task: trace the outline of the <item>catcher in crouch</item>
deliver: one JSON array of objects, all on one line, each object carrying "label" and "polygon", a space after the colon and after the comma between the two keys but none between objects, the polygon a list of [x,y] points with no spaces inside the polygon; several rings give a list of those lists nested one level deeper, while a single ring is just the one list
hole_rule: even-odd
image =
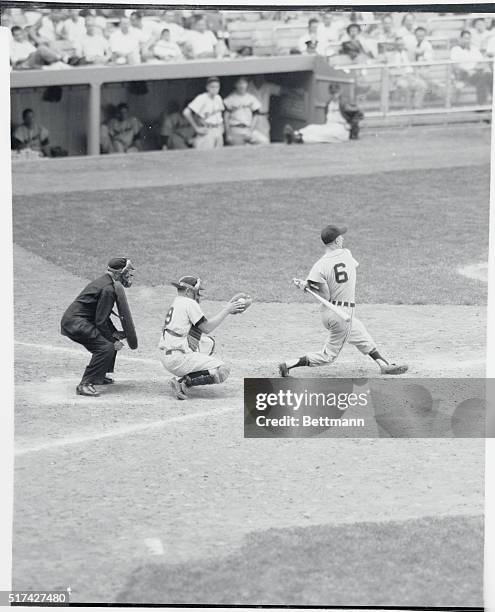
[{"label": "catcher in crouch", "polygon": [[160,359],[165,369],[174,375],[170,383],[175,396],[180,400],[188,399],[187,389],[196,386],[223,383],[230,374],[230,369],[217,357],[213,355],[215,343],[213,339],[201,334],[209,334],[221,324],[228,315],[243,313],[252,302],[247,294],[238,293],[213,318],[207,319],[199,304],[203,287],[201,279],[194,276],[183,276],[178,281],[170,283],[177,288],[177,295],[166,314],[158,347],[160,351]]},{"label": "catcher in crouch", "polygon": [[382,374],[404,374],[409,366],[392,364],[381,356],[374,341],[361,321],[354,315],[355,303],[356,270],[359,264],[352,256],[349,250],[343,248],[343,234],[348,230],[344,227],[340,228],[334,225],[328,225],[321,231],[321,239],[325,246],[325,253],[313,266],[305,280],[294,279],[294,283],[303,290],[309,288],[334,305],[344,310],[351,319],[347,322],[331,309],[322,304],[321,315],[323,325],[328,332],[328,337],[322,350],[308,353],[299,358],[291,359],[279,364],[280,376],[287,377],[292,368],[303,366],[313,367],[328,364],[336,360],[346,342],[354,345],[359,351],[373,359],[380,369]]}]

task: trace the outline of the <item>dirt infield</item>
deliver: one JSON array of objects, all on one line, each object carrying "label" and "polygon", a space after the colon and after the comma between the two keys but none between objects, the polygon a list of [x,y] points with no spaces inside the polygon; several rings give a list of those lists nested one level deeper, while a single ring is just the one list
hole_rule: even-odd
[{"label": "dirt infield", "polygon": [[[171,247],[170,235],[185,228],[188,201],[176,203],[167,225],[153,205],[161,188],[166,203],[167,186],[196,183],[201,189],[182,189],[182,195],[195,194],[197,207],[213,181],[222,195],[214,214],[229,216],[221,231],[230,237],[239,179],[319,178],[321,201],[332,214],[335,199],[327,198],[328,178],[390,171],[388,181],[360,182],[376,189],[365,220],[374,218],[404,251],[401,277],[407,281],[407,263],[416,257],[415,278],[429,278],[441,259],[444,272],[432,281],[427,300],[359,304],[358,312],[386,356],[410,363],[405,379],[485,376],[486,319],[486,282],[459,275],[458,268],[483,260],[487,244],[481,215],[473,221],[471,260],[463,261],[454,224],[444,236],[440,212],[425,204],[423,217],[413,209],[434,189],[443,207],[455,200],[455,214],[463,210],[461,183],[477,176],[476,194],[465,206],[483,206],[487,183],[489,130],[479,128],[449,130],[424,130],[360,141],[356,147],[272,147],[257,150],[227,149],[205,157],[195,151],[14,165],[15,267],[15,353],[16,357],[14,587],[24,589],[72,587],[74,601],[113,602],[339,605],[482,605],[483,476],[484,442],[478,439],[244,439],[243,434],[243,377],[274,377],[278,361],[320,346],[324,339],[317,305],[306,299],[258,300],[243,316],[229,317],[214,335],[233,376],[223,385],[195,389],[187,402],[179,402],[171,394],[156,348],[165,310],[175,290],[162,284],[164,275],[182,264],[182,254]],[[116,385],[103,389],[101,398],[80,398],[73,392],[90,354],[60,335],[60,316],[90,276],[100,274],[94,244],[98,208],[103,210],[114,233],[101,248],[118,250],[138,225],[118,220],[134,201],[134,188],[156,186],[137,201],[133,214],[142,221],[142,264],[151,283],[138,276],[128,295],[139,336],[139,350],[124,349],[117,358]],[[335,365],[299,370],[296,377],[373,377],[379,373],[371,360],[347,345]],[[397,262],[395,251],[382,252],[382,238],[363,227],[359,236],[371,259],[365,283],[395,286],[396,276],[377,276],[381,259]],[[216,234],[198,231],[184,236],[192,251],[211,248],[211,261],[230,261],[229,281],[235,284],[239,267]],[[430,178],[410,197],[411,176],[400,175],[414,167]],[[274,269],[264,261],[258,268],[250,264],[243,270],[251,280]],[[448,168],[463,166],[462,178],[452,187]],[[405,218],[411,238],[390,234]],[[204,300],[206,315],[216,312],[222,302]],[[275,243],[274,252],[287,269],[284,251]],[[249,238],[249,209],[240,219]],[[346,196],[352,202],[357,189],[350,180]],[[408,296],[412,282],[405,283],[400,296]],[[76,240],[70,232],[78,225],[83,228]],[[342,193],[346,180],[333,181]],[[418,226],[432,233],[415,235]],[[285,243],[297,242],[289,231]],[[394,215],[387,214],[393,199]],[[228,170],[218,170],[228,160]]]},{"label": "dirt infield", "polygon": [[[223,355],[232,366],[233,376],[224,386],[196,391],[194,400],[183,404],[171,397],[155,348],[166,299],[171,298],[171,288],[135,286],[129,293],[141,339],[139,351],[126,351],[119,360],[117,376],[120,383],[96,400],[75,397],[74,388],[87,355],[57,333],[60,314],[84,282],[16,246],[16,450],[15,585],[24,587],[71,585],[76,600],[111,601],[137,567],[153,560],[172,565],[236,554],[248,534],[276,527],[287,530],[303,525],[336,525],[373,520],[378,522],[436,516],[481,515],[483,504],[483,444],[476,440],[339,440],[337,446],[329,440],[269,440],[245,440],[242,436],[242,376],[271,376],[281,355],[297,353],[301,346],[300,329],[304,324],[304,343],[319,345],[322,337],[313,304],[256,304],[242,317],[232,317],[218,335]],[[483,308],[470,306],[396,307],[366,305],[360,313],[391,354],[408,355],[413,376],[478,375],[483,374]],[[350,347],[336,366],[327,371],[340,376],[373,375],[373,365]],[[404,323],[416,323],[406,345],[402,344]],[[160,541],[164,551],[155,558],[148,541]],[[477,338],[472,336],[472,319],[480,321]],[[217,303],[205,302],[205,310],[217,309]],[[321,377],[323,370],[310,370],[307,374]],[[37,295],[35,310],[28,297]],[[222,594],[212,590],[213,601]],[[167,597],[166,590],[152,596]]]}]

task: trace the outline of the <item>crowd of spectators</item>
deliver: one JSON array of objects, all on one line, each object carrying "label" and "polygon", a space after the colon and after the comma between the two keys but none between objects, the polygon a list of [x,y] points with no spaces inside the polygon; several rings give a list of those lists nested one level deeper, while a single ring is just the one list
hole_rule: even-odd
[{"label": "crowd of spectators", "polygon": [[[49,67],[59,68],[79,65],[132,64],[177,61],[199,58],[218,58],[253,54],[253,49],[247,45],[240,49],[229,38],[230,24],[241,20],[243,14],[225,10],[93,9],[87,8],[49,9],[32,7],[28,10],[17,8],[5,8],[1,14],[2,24],[11,30],[11,64],[14,69]],[[430,33],[429,20],[434,13],[392,13],[316,11],[259,11],[260,19],[276,24],[301,26],[306,30],[289,49],[289,53],[316,54],[331,58],[340,55],[342,60],[353,62],[387,60],[402,45],[410,61],[431,61],[434,57],[432,46],[428,39]],[[471,34],[470,45],[485,57],[495,57],[495,31],[491,13],[484,17],[466,17],[455,38],[459,38],[463,29]],[[253,22],[252,30],[255,31],[257,22]]]},{"label": "crowd of spectators", "polygon": [[[441,40],[447,43],[442,57],[438,57],[438,35],[430,24],[443,19],[431,13],[384,13],[341,11],[259,11],[258,20],[294,29],[298,34],[287,52],[293,54],[315,54],[327,58],[331,65],[344,69],[355,69],[357,90],[367,92],[373,67],[388,65],[390,95],[399,97],[406,108],[422,108],[426,95],[439,87],[438,78],[432,75],[431,66],[438,60],[451,60],[455,88],[470,86],[479,104],[486,104],[491,98],[495,52],[495,22],[492,14],[464,16],[445,15],[446,23],[451,19],[458,29],[447,33]],[[243,18],[235,11],[206,9],[186,10],[91,8],[63,8],[49,9],[30,4],[29,9],[2,8],[1,21],[11,32],[10,61],[12,70],[40,69],[69,69],[75,66],[93,65],[98,66],[186,61],[201,58],[239,57],[254,54],[251,47],[234,45],[232,24]],[[210,80],[204,93],[180,108],[177,102],[172,102],[161,127],[160,137],[164,148],[210,148],[227,144],[263,144],[270,141],[269,108],[270,95],[281,95],[281,86],[266,82],[261,75],[250,80],[238,78],[234,91],[224,99],[220,97],[218,79]],[[101,149],[103,153],[126,152],[141,150],[142,122],[129,114],[128,105],[121,103],[113,116],[101,129]],[[59,147],[50,147],[47,129],[37,123],[32,109],[25,109],[22,123],[13,134],[13,148],[27,155],[33,149],[36,155],[51,156],[65,154]],[[255,20],[251,31],[258,31]]]},{"label": "crowd of spectators", "polygon": [[470,85],[474,87],[478,104],[486,104],[491,95],[493,76],[493,61],[495,57],[495,26],[493,16],[466,18],[462,27],[451,37],[437,37],[437,41],[446,45],[447,56],[437,57],[425,16],[412,13],[401,14],[399,23],[396,14],[383,14],[378,21],[371,21],[369,17],[357,16],[348,23],[338,19],[333,12],[327,12],[319,19],[314,17],[309,19],[306,33],[299,38],[298,52],[317,54],[327,57],[331,65],[338,67],[364,66],[363,72],[355,74],[366,77],[361,80],[366,90],[366,78],[370,67],[389,64],[391,78],[390,91],[403,98],[407,107],[421,108],[426,92],[435,90],[436,85],[426,65],[444,59],[453,61],[453,76],[457,87]]},{"label": "crowd of spectators", "polygon": [[2,13],[2,25],[9,27],[11,34],[11,65],[13,69],[52,68],[57,69],[84,65],[135,64],[174,61],[199,58],[221,58],[229,53],[225,42],[224,19],[220,11],[204,11],[150,10],[142,11],[95,9],[40,9],[38,10],[4,9]]}]

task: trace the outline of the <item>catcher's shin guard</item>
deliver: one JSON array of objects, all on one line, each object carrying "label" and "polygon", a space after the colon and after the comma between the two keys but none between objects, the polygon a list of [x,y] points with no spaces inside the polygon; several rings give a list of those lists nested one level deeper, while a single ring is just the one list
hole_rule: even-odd
[{"label": "catcher's shin guard", "polygon": [[199,386],[213,384],[215,384],[217,381],[214,376],[207,370],[192,372],[180,379],[185,383],[186,387]]}]

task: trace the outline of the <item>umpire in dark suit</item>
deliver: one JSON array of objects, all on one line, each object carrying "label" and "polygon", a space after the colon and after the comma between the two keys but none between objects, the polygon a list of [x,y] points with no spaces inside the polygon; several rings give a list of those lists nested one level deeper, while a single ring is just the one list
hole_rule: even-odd
[{"label": "umpire in dark suit", "polygon": [[92,358],[85,370],[81,381],[76,389],[77,395],[90,396],[100,396],[94,385],[112,384],[114,380],[106,375],[113,372],[117,351],[124,347],[121,341],[125,336],[124,332],[116,329],[112,322],[110,317],[116,298],[114,282],[119,280],[124,287],[131,287],[134,267],[128,258],[114,258],[109,261],[107,272],[87,285],[67,309],[61,320],[61,334],[82,345],[92,354]]}]

